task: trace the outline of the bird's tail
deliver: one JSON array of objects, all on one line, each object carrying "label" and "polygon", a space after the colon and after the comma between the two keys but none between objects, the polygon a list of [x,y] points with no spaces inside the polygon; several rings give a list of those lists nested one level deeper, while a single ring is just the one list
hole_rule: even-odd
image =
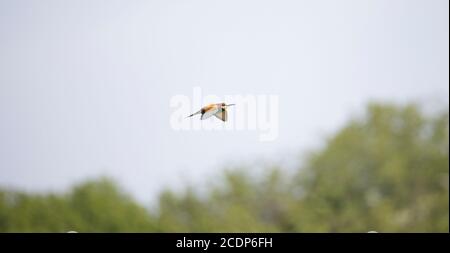
[{"label": "bird's tail", "polygon": [[191,117],[193,116],[201,113],[201,111],[199,111],[197,112],[192,114],[186,117],[186,118]]}]

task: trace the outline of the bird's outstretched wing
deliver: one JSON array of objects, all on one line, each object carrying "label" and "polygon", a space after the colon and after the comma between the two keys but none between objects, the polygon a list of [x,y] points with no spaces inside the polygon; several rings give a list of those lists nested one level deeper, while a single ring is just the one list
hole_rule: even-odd
[{"label": "bird's outstretched wing", "polygon": [[219,110],[220,109],[214,108],[210,108],[212,109],[208,109],[202,114],[201,119],[202,120],[206,119],[216,114]]},{"label": "bird's outstretched wing", "polygon": [[226,109],[222,109],[220,110],[213,115],[215,116],[219,119],[220,119],[225,122],[226,120],[227,122],[227,113]]}]

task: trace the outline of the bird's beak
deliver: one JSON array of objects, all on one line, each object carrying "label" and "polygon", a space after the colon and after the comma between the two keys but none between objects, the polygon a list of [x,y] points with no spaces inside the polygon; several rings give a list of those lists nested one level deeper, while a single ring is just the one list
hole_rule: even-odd
[{"label": "bird's beak", "polygon": [[230,104],[226,105],[226,107],[230,106],[234,106],[236,104]]}]

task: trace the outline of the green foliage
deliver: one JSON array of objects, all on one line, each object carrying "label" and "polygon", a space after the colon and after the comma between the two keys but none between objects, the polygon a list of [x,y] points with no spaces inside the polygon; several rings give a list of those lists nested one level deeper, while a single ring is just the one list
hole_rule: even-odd
[{"label": "green foliage", "polygon": [[83,232],[366,232],[372,230],[383,232],[449,232],[449,116],[447,112],[426,117],[414,104],[403,107],[371,104],[363,117],[352,120],[336,134],[330,138],[322,149],[313,152],[293,176],[281,168],[266,170],[258,175],[246,173],[245,168],[227,171],[205,191],[199,192],[197,188],[189,187],[181,194],[166,190],[159,195],[159,204],[156,210],[149,210],[139,205],[121,191],[111,180],[103,179],[84,183],[75,187],[70,193],[59,195],[40,195],[6,191],[0,191],[0,232],[65,232],[71,230]]},{"label": "green foliage", "polygon": [[128,196],[121,193],[115,184],[110,179],[101,179],[97,181],[84,183],[74,188],[69,194],[63,195],[38,195],[17,193],[4,191],[0,192],[0,231],[5,232],[66,232],[74,230],[81,232],[119,232],[123,231],[132,232],[144,232],[154,230],[152,219],[147,210],[136,203]]},{"label": "green foliage", "polygon": [[365,118],[351,122],[335,136],[329,140],[325,149],[313,155],[304,171],[299,174],[298,180],[305,190],[305,197],[302,201],[309,218],[298,223],[298,229],[310,231],[362,231],[371,230],[395,232],[424,231],[448,231],[449,204],[448,173],[448,112],[435,118],[427,119],[413,106],[400,107],[371,105]]}]

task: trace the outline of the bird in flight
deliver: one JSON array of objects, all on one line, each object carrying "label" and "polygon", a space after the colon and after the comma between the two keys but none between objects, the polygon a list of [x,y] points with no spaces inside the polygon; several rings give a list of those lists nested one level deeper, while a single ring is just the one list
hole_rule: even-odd
[{"label": "bird in flight", "polygon": [[228,104],[228,105],[224,103],[218,103],[216,104],[210,104],[202,108],[197,112],[190,115],[187,117],[191,117],[198,114],[201,114],[201,120],[206,119],[214,115],[214,116],[223,121],[227,121],[227,107],[235,105],[236,104]]}]

